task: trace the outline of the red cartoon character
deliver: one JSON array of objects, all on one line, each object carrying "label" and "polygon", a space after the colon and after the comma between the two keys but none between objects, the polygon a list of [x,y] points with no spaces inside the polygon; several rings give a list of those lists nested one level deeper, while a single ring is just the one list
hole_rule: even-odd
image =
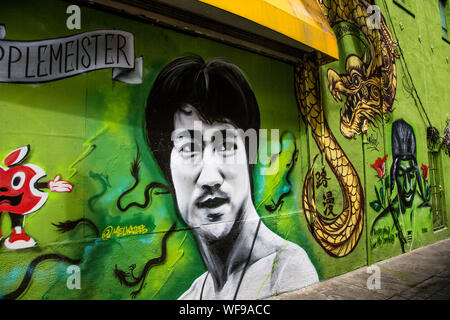
[{"label": "red cartoon character", "polygon": [[[30,164],[22,164],[29,153],[30,149],[29,145],[16,149],[9,153],[3,161],[6,168],[0,167],[0,214],[3,212],[8,212],[11,218],[12,228],[12,233],[4,242],[6,248],[11,249],[20,249],[32,247],[36,244],[35,240],[26,234],[24,228],[25,215],[35,212],[42,207],[48,198],[48,194],[40,189],[49,189],[53,192],[71,192],[73,186],[68,182],[60,179],[59,175],[49,182],[39,182],[46,174],[40,167]],[[3,238],[0,230],[0,240]]]}]

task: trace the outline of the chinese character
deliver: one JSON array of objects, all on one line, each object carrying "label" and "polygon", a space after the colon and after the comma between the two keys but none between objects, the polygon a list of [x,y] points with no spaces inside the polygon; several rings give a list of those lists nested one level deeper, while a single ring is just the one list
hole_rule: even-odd
[{"label": "chinese character", "polygon": [[335,199],[331,191],[327,191],[326,194],[324,192],[323,197],[323,201],[322,203],[325,208],[324,216],[335,216],[333,209],[335,201]]},{"label": "chinese character", "polygon": [[316,177],[317,181],[316,184],[316,188],[319,188],[321,185],[326,188],[328,184],[327,180],[331,180],[331,178],[327,178],[327,176],[325,168],[323,168],[321,172],[316,172]]}]

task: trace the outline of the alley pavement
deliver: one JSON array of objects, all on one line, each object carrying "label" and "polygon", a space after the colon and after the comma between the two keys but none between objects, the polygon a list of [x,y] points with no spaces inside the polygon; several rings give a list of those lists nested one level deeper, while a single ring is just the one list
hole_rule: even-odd
[{"label": "alley pavement", "polygon": [[321,282],[305,289],[283,294],[271,298],[268,300],[450,300],[450,238],[449,238],[395,257],[375,263],[373,264],[379,267],[380,275],[378,289],[375,281],[369,281],[369,285],[372,289],[368,288],[368,278],[375,273],[368,273],[367,266]]}]

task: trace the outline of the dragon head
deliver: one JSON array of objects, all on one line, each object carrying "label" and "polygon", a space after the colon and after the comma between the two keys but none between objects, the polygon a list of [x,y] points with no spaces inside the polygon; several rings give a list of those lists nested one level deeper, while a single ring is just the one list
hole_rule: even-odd
[{"label": "dragon head", "polygon": [[368,62],[368,57],[366,51],[362,59],[356,55],[348,55],[346,62],[346,73],[340,74],[329,68],[328,72],[329,90],[336,101],[342,101],[342,95],[346,96],[345,106],[340,115],[341,131],[344,136],[350,139],[364,132],[366,132],[369,124],[374,124],[383,114],[383,106],[380,102],[380,77],[375,75],[376,70],[371,62]]}]

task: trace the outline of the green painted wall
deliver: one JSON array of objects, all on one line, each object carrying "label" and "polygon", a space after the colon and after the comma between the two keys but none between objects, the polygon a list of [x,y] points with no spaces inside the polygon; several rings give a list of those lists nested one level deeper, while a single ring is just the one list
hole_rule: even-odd
[{"label": "green painted wall", "polygon": [[[72,193],[49,193],[49,198],[42,208],[26,217],[24,230],[38,242],[36,247],[19,250],[8,250],[2,245],[11,232],[11,220],[6,212],[1,213],[0,224],[3,237],[0,249],[0,294],[4,296],[18,289],[32,260],[47,254],[59,254],[80,260],[81,290],[67,288],[67,267],[74,263],[52,260],[40,262],[33,273],[32,280],[18,298],[23,299],[129,299],[139,285],[129,287],[122,285],[114,273],[115,268],[127,271],[135,263],[135,274],[139,274],[149,260],[160,255],[162,239],[173,223],[177,221],[177,230],[167,240],[167,257],[162,263],[150,269],[144,280],[145,285],[135,299],[177,299],[206,269],[193,235],[179,216],[173,195],[152,193],[152,202],[143,209],[135,206],[124,212],[117,207],[118,198],[135,183],[130,168],[139,146],[140,153],[140,182],[135,189],[121,199],[122,207],[133,202],[144,203],[146,186],[151,182],[167,183],[144,138],[144,111],[148,93],[158,73],[174,58],[194,53],[207,60],[217,57],[227,57],[244,72],[257,98],[261,116],[261,128],[279,129],[281,133],[288,132],[281,141],[280,170],[276,176],[264,176],[254,172],[254,205],[266,226],[284,239],[297,244],[306,251],[321,280],[403,253],[397,240],[373,251],[370,247],[370,229],[379,214],[369,204],[377,197],[373,186],[378,186],[377,173],[370,165],[387,153],[386,173],[392,165],[391,128],[394,120],[403,119],[413,127],[417,144],[417,164],[429,164],[426,136],[427,118],[443,135],[450,99],[448,90],[450,45],[442,39],[437,1],[414,2],[411,8],[413,17],[391,1],[385,0],[393,22],[386,18],[390,29],[395,29],[407,66],[425,110],[419,107],[409,92],[407,71],[401,59],[396,59],[398,82],[393,111],[388,122],[369,127],[366,138],[361,135],[352,140],[346,139],[340,132],[339,114],[344,103],[335,101],[328,90],[327,70],[331,68],[339,73],[345,72],[346,57],[350,54],[362,55],[367,42],[364,38],[346,35],[339,42],[340,60],[321,67],[321,91],[325,117],[332,132],[356,170],[364,188],[366,221],[357,245],[348,255],[338,258],[326,253],[310,232],[302,207],[304,179],[315,155],[320,154],[315,164],[315,173],[325,171],[328,185],[316,186],[317,209],[332,218],[342,211],[344,202],[339,182],[319,152],[312,138],[310,129],[299,113],[293,84],[295,71],[292,65],[216,42],[82,6],[82,29],[69,31],[66,27],[66,2],[45,0],[36,8],[31,0],[18,3],[9,1],[0,12],[0,23],[6,26],[6,40],[26,41],[59,38],[93,30],[112,29],[128,31],[134,35],[135,55],[144,59],[142,84],[128,84],[111,80],[111,69],[98,70],[60,80],[36,84],[0,83],[0,109],[3,116],[0,156],[2,160],[10,151],[29,144],[32,149],[26,161],[45,169],[47,181],[59,174],[74,185]],[[448,237],[450,232],[446,228],[438,232],[427,230],[423,237],[413,242],[413,249]],[[84,223],[63,234],[53,224],[81,218],[89,219],[99,231],[99,237],[91,225]],[[450,182],[445,174],[450,168],[449,156],[442,151],[441,157],[446,208],[450,197],[447,186]],[[136,227],[143,232],[125,235],[108,231],[127,226]],[[266,207],[275,204],[281,197],[284,203],[273,212]],[[328,191],[334,202],[331,212],[325,200]],[[386,16],[384,1],[376,1]],[[372,143],[363,144],[364,138]]]},{"label": "green painted wall", "polygon": [[[391,152],[390,147],[391,123],[398,119],[403,119],[413,127],[417,142],[417,162],[420,168],[421,164],[431,165],[427,149],[426,128],[433,125],[443,137],[450,111],[448,86],[450,70],[449,60],[450,54],[450,45],[442,38],[441,25],[438,1],[409,1],[409,5],[414,17],[395,3],[391,1],[375,1],[380,7],[385,17],[390,13],[391,19],[388,23],[389,27],[397,36],[404,58],[398,60],[398,84],[393,113],[390,122],[384,125],[384,134],[386,138],[385,153]],[[448,175],[447,174],[450,164],[449,157],[444,151],[445,145],[439,153],[441,183],[445,195],[445,199],[442,205],[446,213],[446,222],[450,213],[448,209],[449,205]],[[429,230],[413,243],[412,249],[449,237],[448,228],[435,232]],[[373,261],[377,261],[399,253],[399,248],[371,254]],[[409,73],[418,94],[411,93],[411,83],[408,73]],[[376,159],[374,153],[369,153],[368,160]],[[369,210],[368,215],[369,223],[373,216]],[[368,195],[369,200],[374,198],[369,195]],[[388,163],[390,168],[392,159]],[[368,188],[368,193],[372,188]]]},{"label": "green painted wall", "polygon": [[[397,48],[397,52],[404,55],[396,59],[397,73],[397,87],[392,112],[385,113],[386,121],[379,121],[374,125],[370,125],[366,135],[358,135],[353,140],[345,139],[340,133],[339,121],[327,121],[340,144],[347,153],[351,161],[357,168],[364,183],[367,213],[367,222],[365,232],[369,245],[365,263],[371,263],[403,253],[395,229],[391,231],[384,244],[371,248],[370,242],[377,243],[376,237],[370,235],[374,222],[383,210],[377,211],[369,204],[377,199],[376,191],[380,193],[380,181],[376,171],[372,166],[378,158],[382,158],[387,154],[385,177],[388,176],[393,163],[391,139],[393,122],[402,118],[413,127],[416,141],[417,163],[422,176],[421,164],[431,166],[427,146],[427,127],[431,126],[436,127],[442,137],[447,123],[449,108],[448,100],[449,62],[450,46],[442,37],[438,1],[411,1],[407,11],[393,1],[381,0],[374,3],[380,7],[394,41],[398,41],[401,50]],[[340,60],[321,67],[321,88],[326,119],[339,119],[340,110],[344,110],[345,96],[343,102],[335,100],[328,89],[329,81],[326,73],[330,68],[341,74],[346,74],[346,58],[353,53],[362,58],[365,50],[369,51],[369,42],[362,32],[353,31],[344,31],[338,41],[340,56]],[[406,251],[449,237],[448,228],[433,232],[431,208],[417,209],[408,209],[405,216],[426,216],[422,222],[417,222],[416,228],[419,235],[405,246]],[[447,172],[449,164],[449,156],[444,152],[445,146],[440,149],[438,160],[440,164],[439,172],[444,198],[442,205],[444,211],[448,206]],[[392,219],[388,213],[384,223],[393,228]],[[360,265],[348,263],[347,268],[352,269]],[[395,197],[397,192],[396,187],[392,192],[392,201]],[[337,27],[342,29],[343,23],[334,28],[336,33]],[[447,209],[445,214],[447,221],[449,213]],[[359,248],[365,240],[361,239]],[[416,201],[422,202],[416,195]],[[385,200],[387,205],[387,194]]]},{"label": "green painted wall", "polygon": [[[0,20],[6,27],[8,39],[20,40],[57,38],[85,31],[101,29],[119,29],[133,33],[135,40],[135,57],[144,56],[143,84],[131,85],[111,80],[111,69],[96,71],[61,80],[36,85],[1,83],[1,108],[6,120],[3,125],[2,154],[6,155],[15,148],[29,144],[32,150],[26,162],[38,165],[46,171],[49,179],[59,174],[74,185],[72,193],[50,194],[48,201],[41,209],[26,218],[25,231],[39,243],[35,248],[12,251],[1,246],[1,292],[4,296],[18,288],[30,263],[42,254],[57,253],[75,259],[81,259],[81,290],[69,290],[66,285],[68,263],[46,260],[37,267],[31,283],[21,299],[128,299],[137,288],[122,286],[114,274],[115,266],[127,272],[130,265],[136,264],[136,275],[150,259],[160,255],[162,236],[176,220],[180,230],[172,235],[167,244],[167,257],[164,263],[151,269],[145,280],[146,286],[136,299],[177,299],[205,269],[191,232],[187,231],[178,214],[171,195],[154,195],[152,203],[143,209],[134,206],[125,212],[119,210],[116,203],[120,195],[135,183],[129,171],[139,145],[141,161],[140,183],[133,192],[123,197],[121,202],[124,207],[134,201],[144,204],[144,192],[147,184],[153,181],[165,183],[164,177],[157,165],[144,139],[143,116],[148,92],[158,72],[173,59],[194,53],[206,59],[224,56],[240,67],[247,77],[257,97],[261,113],[261,128],[277,128],[282,133],[288,130],[295,136],[286,143],[288,153],[279,160],[285,167],[293,155],[293,143],[300,150],[290,180],[304,175],[306,155],[305,127],[299,122],[295,98],[292,86],[293,70],[290,65],[204,39],[82,7],[82,29],[71,31],[66,28],[66,2],[44,1],[37,11],[30,5],[9,3],[7,10],[3,10]],[[314,249],[320,255],[320,250],[309,245],[313,241],[297,209],[302,186],[296,182],[290,188],[282,174],[281,180],[271,176],[256,178],[256,205],[266,225],[283,237],[301,244],[315,263]],[[95,224],[101,235],[98,239],[89,224],[81,224],[73,231],[61,233],[52,224],[86,217]],[[111,228],[143,225],[147,230],[146,234],[125,236],[118,234],[102,237]],[[281,210],[271,213],[265,210],[263,205],[277,199],[281,187],[290,192]],[[11,232],[11,223],[7,213],[2,213],[2,230],[5,239]],[[24,23],[22,16],[30,17]],[[51,18],[59,15],[61,19]]]}]

